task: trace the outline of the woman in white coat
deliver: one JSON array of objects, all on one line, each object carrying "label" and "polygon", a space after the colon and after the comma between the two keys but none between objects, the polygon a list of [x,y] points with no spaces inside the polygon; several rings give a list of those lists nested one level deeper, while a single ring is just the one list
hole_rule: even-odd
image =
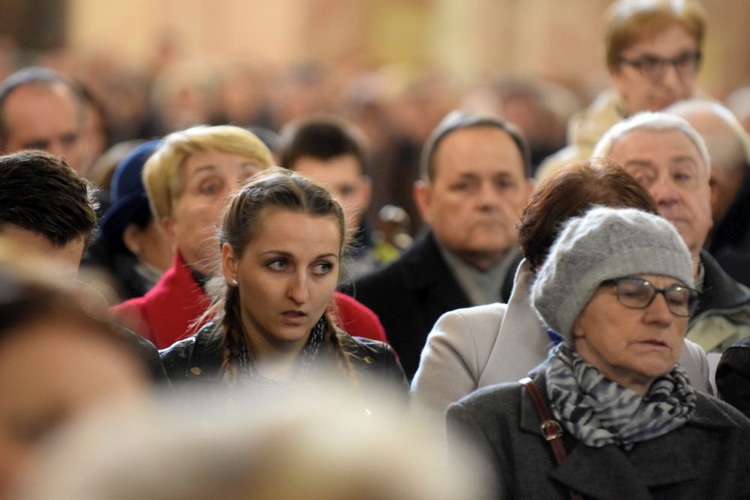
[{"label": "woman in white coat", "polygon": [[[411,405],[415,411],[427,413],[442,421],[448,405],[479,388],[499,383],[517,381],[546,359],[549,349],[561,341],[553,332],[548,332],[529,304],[529,291],[539,269],[564,222],[583,213],[593,205],[634,208],[659,214],[651,196],[613,161],[602,159],[594,159],[572,165],[550,177],[538,187],[524,211],[519,229],[520,243],[525,258],[517,270],[512,294],[507,304],[498,303],[456,310],[443,314],[429,335],[411,387]],[[695,344],[686,340],[679,363],[686,371],[694,388],[710,393],[709,370],[705,352]]]}]

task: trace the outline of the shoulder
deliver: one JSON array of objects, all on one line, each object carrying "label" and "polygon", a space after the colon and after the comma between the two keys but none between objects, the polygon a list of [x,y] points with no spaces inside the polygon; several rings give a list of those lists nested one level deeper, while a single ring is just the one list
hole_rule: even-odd
[{"label": "shoulder", "polygon": [[742,439],[750,445],[750,420],[737,409],[728,403],[717,398],[700,392],[696,392],[696,410],[690,422],[693,426],[733,433],[743,435]]},{"label": "shoulder", "polygon": [[716,371],[716,384],[719,396],[724,400],[743,412],[746,416],[750,417],[750,338],[745,338],[727,349],[722,355]]},{"label": "shoulder", "polygon": [[359,337],[353,337],[340,330],[337,333],[343,349],[349,358],[356,371],[362,374],[371,375],[380,380],[394,383],[402,388],[405,392],[408,388],[406,377],[395,352],[387,343]]},{"label": "shoulder", "polygon": [[160,357],[169,378],[173,381],[186,379],[203,378],[209,376],[216,375],[220,372],[222,359],[222,339],[221,330],[213,323],[208,323],[195,335],[179,341],[167,348],[160,351]]},{"label": "shoulder", "polygon": [[354,298],[340,292],[335,292],[334,296],[336,308],[337,320],[338,325],[349,334],[381,341],[387,341],[385,331],[381,322],[377,315],[369,308]]},{"label": "shoulder", "polygon": [[444,313],[435,324],[427,339],[427,345],[437,342],[460,346],[475,346],[475,351],[488,352],[491,348],[498,334],[508,305],[500,303],[491,303],[493,304],[458,309]]}]

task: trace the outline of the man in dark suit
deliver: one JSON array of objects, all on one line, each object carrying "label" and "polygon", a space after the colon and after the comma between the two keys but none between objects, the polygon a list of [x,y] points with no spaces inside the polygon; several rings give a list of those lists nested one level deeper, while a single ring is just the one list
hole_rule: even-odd
[{"label": "man in dark suit", "polygon": [[421,179],[414,186],[415,200],[426,226],[410,249],[388,267],[356,280],[347,291],[376,312],[384,326],[390,342],[399,355],[408,377],[414,376],[427,335],[440,315],[450,310],[504,300],[509,296],[516,267],[521,258],[517,246],[516,224],[520,213],[532,190],[530,156],[526,142],[515,128],[497,117],[453,112],[436,127],[423,149],[421,161]]}]

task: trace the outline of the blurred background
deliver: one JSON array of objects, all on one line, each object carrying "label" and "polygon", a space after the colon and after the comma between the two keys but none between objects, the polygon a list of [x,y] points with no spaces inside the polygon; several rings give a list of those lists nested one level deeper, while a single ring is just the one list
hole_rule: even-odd
[{"label": "blurred background", "polygon": [[[385,173],[375,175],[375,192],[370,215],[388,202],[405,206],[414,221],[418,218],[409,202],[420,146],[441,117],[457,106],[496,113],[519,125],[533,147],[534,163],[565,144],[565,125],[570,115],[587,104],[608,84],[603,45],[603,16],[610,0],[289,0],[0,0],[0,73],[2,77],[23,65],[38,64],[55,68],[82,83],[98,107],[92,122],[100,122],[101,152],[122,141],[151,138],[198,123],[230,123],[276,131],[290,119],[312,112],[329,111],[346,116],[366,132],[373,151],[372,163]],[[698,86],[719,100],[750,83],[749,31],[750,4],[747,0],[704,0],[709,26]]]}]

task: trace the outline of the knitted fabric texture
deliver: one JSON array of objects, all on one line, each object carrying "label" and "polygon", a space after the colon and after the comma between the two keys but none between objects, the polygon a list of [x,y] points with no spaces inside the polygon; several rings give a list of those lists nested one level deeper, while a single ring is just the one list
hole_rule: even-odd
[{"label": "knitted fabric texture", "polygon": [[646,274],[669,276],[688,286],[693,287],[691,255],[675,228],[666,219],[635,209],[595,207],[580,217],[570,219],[562,229],[543,264],[531,289],[531,303],[544,323],[556,332],[560,333],[567,342],[572,342],[572,329],[575,321],[601,283],[609,279]]}]

